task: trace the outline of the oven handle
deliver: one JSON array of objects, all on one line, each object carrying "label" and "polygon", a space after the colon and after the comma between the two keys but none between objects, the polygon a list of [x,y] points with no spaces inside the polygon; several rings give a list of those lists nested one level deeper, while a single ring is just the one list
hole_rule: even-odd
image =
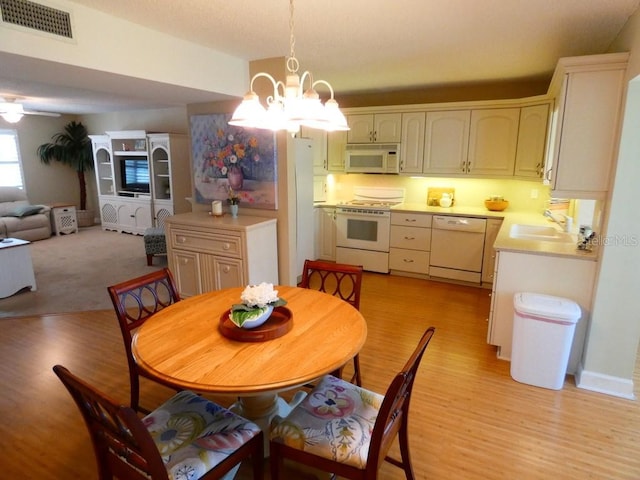
[{"label": "oven handle", "polygon": [[357,211],[346,211],[339,209],[336,210],[336,215],[353,218],[355,217],[360,218],[369,218],[373,220],[377,218],[385,218],[390,217],[390,211],[377,211],[381,213],[365,213]]}]

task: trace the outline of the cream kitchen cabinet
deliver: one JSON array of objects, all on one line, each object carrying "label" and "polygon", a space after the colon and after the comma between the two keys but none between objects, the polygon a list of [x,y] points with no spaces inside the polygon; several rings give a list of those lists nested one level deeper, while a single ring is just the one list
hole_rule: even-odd
[{"label": "cream kitchen cabinet", "polygon": [[526,178],[542,178],[544,170],[545,154],[545,149],[547,142],[547,128],[549,121],[549,103],[544,104],[522,107],[520,113],[520,117],[515,165],[514,176]]},{"label": "cream kitchen cabinet", "polygon": [[400,173],[422,173],[424,150],[425,124],[426,112],[411,112],[402,114],[402,137],[400,151]]},{"label": "cream kitchen cabinet", "polygon": [[327,174],[329,170],[327,154],[327,132],[302,126],[300,133],[301,137],[310,139],[312,143],[313,175],[323,175]]},{"label": "cream kitchen cabinet", "polygon": [[327,157],[328,173],[344,173],[345,163],[345,148],[347,141],[347,131],[335,131],[333,132],[327,132]]},{"label": "cream kitchen cabinet", "polygon": [[564,58],[560,60],[551,82],[549,91],[555,98],[545,170],[545,182],[551,186],[553,196],[568,198],[604,198],[609,187],[611,168],[616,155],[628,53],[609,54]]},{"label": "cream kitchen cabinet", "polygon": [[350,129],[347,134],[347,143],[401,143],[401,135],[402,113],[380,113],[378,114],[362,114],[348,115],[347,119]]},{"label": "cream kitchen cabinet", "polygon": [[431,237],[431,227],[432,215],[420,213],[391,212],[390,241],[389,268],[392,274],[406,275],[427,278],[429,273]]},{"label": "cream kitchen cabinet", "polygon": [[483,258],[481,280],[482,278],[482,286],[488,288],[492,288],[495,271],[495,264],[496,252],[493,246],[503,221],[501,218],[488,218],[487,220],[485,234]]},{"label": "cream kitchen cabinet", "polygon": [[514,309],[513,304],[513,296],[519,292],[528,292],[551,295],[566,298],[579,304],[582,312],[582,317],[576,326],[567,372],[572,374],[576,372],[582,353],[591,313],[591,306],[597,263],[588,259],[555,256],[509,251],[499,251],[497,255],[497,267],[493,292],[487,339],[488,343],[498,346],[498,357],[505,360],[511,360]]},{"label": "cream kitchen cabinet", "polygon": [[458,175],[466,171],[471,113],[471,110],[454,110],[452,111],[435,111],[426,113],[424,157],[422,172],[428,174],[454,174]]},{"label": "cream kitchen cabinet", "polygon": [[497,109],[488,109],[472,110],[471,115],[471,120],[469,136],[469,148],[466,166],[466,172],[474,176],[508,177],[513,176],[517,145],[520,113],[520,108],[499,108]]},{"label": "cream kitchen cabinet", "polygon": [[218,289],[243,286],[265,282],[278,284],[278,266],[276,220],[250,216],[240,216],[236,219],[226,216],[213,218],[204,212],[194,212],[171,216],[165,220],[165,227],[167,242],[168,264],[175,277],[181,297],[187,297]]},{"label": "cream kitchen cabinet", "polygon": [[315,229],[316,237],[315,246],[316,250],[315,254],[317,259],[329,261],[336,261],[336,218],[335,207],[325,207],[315,207]]}]

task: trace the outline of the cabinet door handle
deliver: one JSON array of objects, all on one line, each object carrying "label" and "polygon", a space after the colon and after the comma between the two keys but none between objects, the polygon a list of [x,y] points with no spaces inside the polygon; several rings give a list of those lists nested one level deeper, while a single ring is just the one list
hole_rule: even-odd
[{"label": "cabinet door handle", "polygon": [[186,243],[186,238],[182,236],[180,236],[176,237],[177,244],[178,243],[182,243],[180,244]]},{"label": "cabinet door handle", "polygon": [[225,243],[224,245],[223,243],[223,250],[229,250],[231,247],[229,243]]},{"label": "cabinet door handle", "polygon": [[414,260],[410,259],[403,259],[403,262],[406,263],[414,263]]},{"label": "cabinet door handle", "polygon": [[416,222],[416,219],[412,218],[405,218],[405,222],[407,222],[411,223]]},{"label": "cabinet door handle", "polygon": [[415,237],[405,236],[404,239],[407,240],[415,240]]},{"label": "cabinet door handle", "polygon": [[222,270],[224,274],[225,273],[229,273],[230,271],[230,267],[228,266],[224,266]]}]

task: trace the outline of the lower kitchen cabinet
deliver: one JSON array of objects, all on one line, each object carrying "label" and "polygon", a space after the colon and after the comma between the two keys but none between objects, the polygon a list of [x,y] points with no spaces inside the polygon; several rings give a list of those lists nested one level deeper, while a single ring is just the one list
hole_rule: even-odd
[{"label": "lower kitchen cabinet", "polygon": [[336,220],[335,207],[316,207],[315,212],[315,230],[316,234],[315,247],[315,255],[317,259],[328,261],[336,261]]},{"label": "lower kitchen cabinet", "polygon": [[489,218],[487,221],[485,235],[482,270],[482,286],[488,288],[492,287],[494,276],[496,252],[493,247],[495,241],[504,219],[498,218],[499,219]]},{"label": "lower kitchen cabinet", "polygon": [[514,295],[519,292],[529,292],[562,297],[576,302],[582,310],[582,316],[576,327],[567,372],[571,374],[575,373],[582,356],[584,342],[591,316],[591,306],[597,262],[585,259],[506,251],[498,251],[497,256],[497,266],[493,292],[487,339],[488,343],[498,346],[498,357],[509,361],[511,357],[514,310],[513,301]]},{"label": "lower kitchen cabinet", "polygon": [[203,211],[170,216],[164,221],[167,240],[168,265],[176,280],[181,297],[187,297],[223,288],[238,287],[265,282],[278,284],[278,265],[276,220],[261,217],[241,216],[235,219],[227,216],[213,218]]},{"label": "lower kitchen cabinet", "polygon": [[427,278],[429,273],[429,268],[431,237],[431,227],[432,215],[428,214],[396,212],[391,212],[390,241],[389,268],[392,274],[402,274]]}]

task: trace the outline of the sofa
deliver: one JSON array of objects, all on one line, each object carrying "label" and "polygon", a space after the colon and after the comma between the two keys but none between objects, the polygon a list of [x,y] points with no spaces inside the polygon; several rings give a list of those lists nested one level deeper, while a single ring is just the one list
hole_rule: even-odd
[{"label": "sofa", "polygon": [[32,205],[29,201],[26,194],[22,189],[15,187],[0,187],[0,238],[17,238],[29,241],[33,241],[50,238],[52,233],[50,207],[43,205]]}]

